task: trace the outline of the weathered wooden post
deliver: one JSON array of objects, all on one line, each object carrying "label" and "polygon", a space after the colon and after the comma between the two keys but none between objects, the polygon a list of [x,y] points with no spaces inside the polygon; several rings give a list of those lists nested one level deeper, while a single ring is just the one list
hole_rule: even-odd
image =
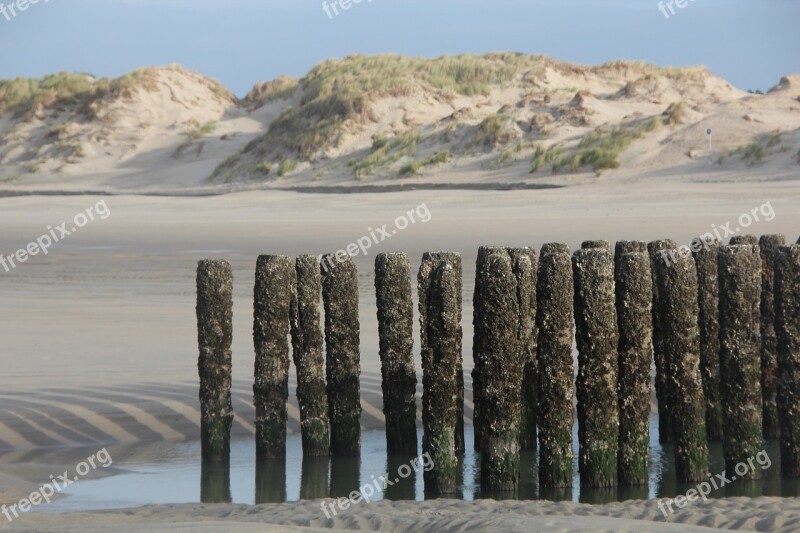
[{"label": "weathered wooden post", "polygon": [[423,329],[426,340],[422,354],[423,374],[423,453],[428,453],[435,467],[424,473],[425,492],[432,495],[455,493],[457,461],[455,442],[457,423],[457,375],[461,334],[460,283],[459,274],[448,260],[428,261],[424,259],[419,274],[420,307],[425,306]]},{"label": "weathered wooden post", "polygon": [[729,241],[729,245],[746,245],[757,246],[759,243],[758,238],[754,235],[736,235],[731,237]]},{"label": "weathered wooden post", "polygon": [[483,332],[482,339],[484,343],[481,364],[481,382],[484,389],[482,394],[481,413],[484,422],[481,449],[481,488],[491,491],[514,491],[517,487],[520,474],[520,433],[523,359],[519,340],[519,307],[516,278],[513,271],[510,255],[505,250],[489,255],[483,274],[481,315],[477,318]]},{"label": "weathered wooden post", "polygon": [[719,241],[705,238],[695,238],[691,246],[698,276],[698,292],[700,339],[700,367],[706,407],[706,428],[709,441],[719,441],[723,438],[722,411],[720,396],[720,379],[719,356],[720,352],[719,327],[719,298],[718,265]]},{"label": "weathered wooden post", "polygon": [[350,256],[340,257],[327,255],[322,258],[323,296],[325,315],[326,369],[330,430],[330,444],[331,454],[335,456],[360,456],[361,440],[360,418],[362,410],[360,400],[360,335],[357,274],[355,265]]},{"label": "weathered wooden post", "polygon": [[256,456],[266,459],[285,456],[288,388],[290,309],[296,287],[296,277],[293,258],[285,256],[261,255],[257,261],[254,292],[254,321],[253,330],[255,350],[255,375],[254,392],[256,439]]},{"label": "weathered wooden post", "polygon": [[387,450],[389,454],[417,455],[416,409],[416,387],[417,381],[413,353],[413,311],[410,262],[408,256],[402,253],[378,254],[375,263],[375,281],[382,380],[383,408],[386,424]]},{"label": "weathered wooden post", "polygon": [[325,362],[323,354],[323,333],[320,326],[321,310],[320,312],[322,284],[320,266],[317,258],[311,255],[303,255],[296,258],[295,267],[297,282],[297,288],[291,311],[291,327],[294,363],[296,368],[297,386],[296,390],[301,418],[301,434],[304,457],[321,457],[330,455],[329,439],[328,404],[325,379]]},{"label": "weathered wooden post", "polygon": [[652,303],[654,360],[656,371],[655,382],[659,427],[659,443],[665,443],[672,442],[671,413],[667,407],[670,390],[666,383],[667,377],[667,371],[662,340],[663,336],[662,330],[663,326],[660,316],[660,296],[656,276],[655,260],[660,255],[672,265],[673,255],[677,255],[677,243],[669,239],[650,241],[648,248],[651,264],[651,272],[653,279],[653,298]]},{"label": "weathered wooden post", "polygon": [[579,424],[579,468],[582,487],[608,487],[616,485],[618,473],[617,454],[619,435],[619,412],[617,392],[618,350],[619,335],[617,330],[613,260],[607,247],[594,248],[584,248],[575,252],[572,257],[575,298],[574,307],[579,368],[576,383],[578,420]]},{"label": "weathered wooden post", "polygon": [[641,485],[648,484],[649,427],[652,350],[652,282],[649,258],[646,243],[638,241],[621,241],[616,244],[615,271],[616,308],[619,334],[618,354],[619,358],[618,377],[619,427],[618,465],[618,480],[621,485]]},{"label": "weathered wooden post", "polygon": [[455,451],[459,455],[464,453],[465,449],[464,440],[464,388],[462,342],[463,335],[461,324],[463,264],[460,254],[449,252],[427,252],[423,254],[421,266],[418,275],[418,285],[420,321],[422,326],[420,334],[421,340],[421,351],[423,358],[423,365],[427,344],[427,333],[424,328],[427,321],[428,307],[422,303],[427,301],[427,288],[430,284],[433,270],[433,264],[438,261],[446,261],[454,270],[458,285],[458,297],[457,304],[459,316],[458,321],[458,334],[454,340],[457,344],[454,348],[457,352],[458,360],[455,379],[457,384]]},{"label": "weathered wooden post", "polygon": [[780,448],[781,452],[781,470],[784,477],[800,478],[800,240],[797,245],[779,248],[776,260],[775,279],[775,295],[776,309],[775,324],[776,328],[779,378],[778,385],[777,405],[781,430]]},{"label": "weathered wooden post", "polygon": [[522,395],[522,410],[520,430],[520,445],[522,449],[535,449],[537,445],[537,372],[536,349],[537,338],[536,329],[536,279],[538,263],[536,251],[531,248],[509,248],[508,252],[512,260],[512,267],[516,278],[520,317],[519,336],[523,362]]},{"label": "weathered wooden post", "polygon": [[667,373],[664,385],[671,389],[666,407],[673,415],[671,421],[675,445],[676,476],[679,481],[692,482],[704,480],[707,476],[709,467],[707,438],[705,424],[705,408],[699,366],[700,350],[698,317],[699,313],[697,271],[692,257],[677,253],[673,255],[659,253],[656,257],[656,274],[659,298],[658,302],[659,310],[658,315],[662,325],[661,345]]},{"label": "weathered wooden post", "polygon": [[230,455],[230,434],[233,417],[231,394],[232,301],[233,279],[231,267],[227,261],[213,260],[203,260],[198,263],[196,283],[197,289],[197,303],[196,307],[199,351],[198,366],[200,382],[199,394],[201,417],[201,453],[203,461],[228,463]]},{"label": "weathered wooden post", "polygon": [[572,345],[574,324],[573,307],[573,276],[569,249],[565,244],[549,243],[541,248],[537,281],[537,307],[536,320],[538,336],[537,348],[538,382],[538,431],[540,453],[539,466],[539,482],[541,487],[572,487],[572,447],[574,376]]},{"label": "weathered wooden post", "polygon": [[761,375],[760,379],[763,405],[762,420],[763,437],[767,439],[776,439],[780,437],[780,426],[777,413],[777,347],[777,343],[774,323],[775,319],[774,276],[775,260],[778,248],[785,245],[785,235],[762,235],[759,244],[762,268],[762,281],[760,315],[761,321]]},{"label": "weathered wooden post", "polygon": [[[760,334],[761,260],[758,247],[750,245],[721,246],[719,258],[720,308],[720,386],[723,415],[723,448],[727,470],[732,472],[737,464],[755,456],[762,448],[760,372]],[[745,477],[758,478],[761,470],[752,468]]]}]

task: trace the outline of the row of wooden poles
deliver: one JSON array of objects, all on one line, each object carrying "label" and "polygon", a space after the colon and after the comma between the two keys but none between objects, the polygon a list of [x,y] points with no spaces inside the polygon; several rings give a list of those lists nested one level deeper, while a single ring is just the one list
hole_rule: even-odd
[{"label": "row of wooden poles", "polygon": [[[651,365],[655,360],[660,442],[673,442],[677,479],[686,482],[703,481],[709,474],[708,441],[722,440],[727,470],[762,451],[762,438],[780,438],[782,475],[800,477],[800,245],[784,246],[783,236],[739,237],[726,246],[696,240],[690,254],[681,254],[673,240],[617,242],[614,252],[607,241],[587,241],[572,255],[565,244],[545,243],[538,256],[532,248],[480,247],[477,259],[474,299],[473,380],[475,449],[480,453],[481,488],[485,490],[515,490],[520,476],[520,448],[539,448],[539,486],[572,487],[573,397],[577,396],[580,480],[583,487],[647,484],[648,468]],[[303,452],[308,456],[356,456],[360,455],[359,328],[357,271],[350,257],[262,256],[257,260],[254,296],[256,447],[259,459],[285,455],[290,346],[296,369]],[[462,259],[458,253],[425,252],[417,275],[423,385],[423,448],[436,466],[424,474],[426,494],[455,493],[458,458],[464,451],[464,384],[462,368]],[[413,355],[413,313],[410,260],[405,253],[388,253],[375,258],[375,280],[388,454],[416,455],[416,373]],[[232,271],[227,261],[207,260],[198,263],[197,294],[202,450],[203,461],[229,461],[231,409]],[[572,352],[573,338],[579,351],[576,379]],[[320,299],[324,308],[324,333],[320,327]]]}]

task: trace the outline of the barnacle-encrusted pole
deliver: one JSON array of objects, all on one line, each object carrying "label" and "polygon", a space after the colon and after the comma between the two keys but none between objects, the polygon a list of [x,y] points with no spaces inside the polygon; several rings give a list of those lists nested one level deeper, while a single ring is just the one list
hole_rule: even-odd
[{"label": "barnacle-encrusted pole", "polygon": [[662,336],[661,343],[666,368],[665,385],[670,391],[666,408],[673,414],[671,420],[675,450],[676,478],[683,482],[694,482],[704,480],[708,474],[708,449],[705,422],[705,402],[703,396],[699,365],[700,349],[698,317],[699,313],[697,272],[692,255],[673,254],[669,260],[667,255],[659,254],[656,258],[656,275],[659,297],[658,303],[659,309],[658,315],[662,325]]},{"label": "barnacle-encrusted pole", "polygon": [[616,246],[615,261],[615,281],[617,318],[619,334],[618,355],[619,359],[618,374],[619,426],[618,479],[621,485],[640,485],[648,483],[649,425],[652,352],[652,283],[649,258],[645,241],[619,241]]},{"label": "barnacle-encrusted pole", "polygon": [[295,267],[297,279],[297,289],[291,312],[291,326],[293,354],[297,378],[297,395],[301,419],[301,434],[304,457],[321,457],[329,455],[328,403],[325,380],[325,361],[323,353],[323,334],[320,324],[320,308],[322,284],[320,264],[316,257],[308,254],[296,258]]},{"label": "barnacle-encrusted pole", "polygon": [[375,281],[379,335],[379,348],[382,376],[383,407],[386,423],[387,453],[415,455],[417,451],[416,410],[416,387],[417,381],[413,355],[413,310],[410,265],[408,256],[402,253],[378,254],[375,263]]},{"label": "barnacle-encrusted pole", "polygon": [[435,467],[423,473],[426,494],[454,494],[457,488],[456,478],[457,460],[455,444],[457,407],[457,381],[456,377],[459,358],[461,327],[460,291],[461,281],[455,268],[446,260],[433,260],[423,264],[419,274],[420,286],[420,306],[424,305],[427,309],[422,326],[425,332],[426,342],[422,356],[423,372],[423,453],[427,453]]},{"label": "barnacle-encrusted pole", "polygon": [[524,248],[509,248],[508,252],[512,260],[512,266],[517,282],[517,296],[519,304],[519,330],[520,346],[523,362],[522,395],[522,408],[520,432],[520,444],[522,449],[535,449],[537,445],[537,377],[536,344],[537,340],[536,327],[536,278],[538,264],[536,250],[526,247]]},{"label": "barnacle-encrusted pole", "polygon": [[762,420],[763,436],[767,439],[776,439],[780,437],[780,427],[777,411],[777,352],[775,326],[774,272],[776,255],[778,248],[785,245],[785,235],[762,235],[759,242],[762,267],[762,284],[760,313],[761,323],[761,375],[760,379],[763,405]]},{"label": "barnacle-encrusted pole", "polygon": [[296,288],[296,277],[294,260],[286,256],[263,255],[258,258],[255,275],[254,302],[254,323],[253,328],[255,351],[255,376],[254,391],[256,439],[256,456],[266,459],[285,456],[288,390],[290,311]]},{"label": "barnacle-encrusted pole", "polygon": [[698,276],[698,292],[700,339],[700,365],[706,408],[706,428],[709,441],[719,441],[723,438],[722,409],[720,398],[720,374],[719,359],[720,351],[719,328],[719,297],[718,264],[719,242],[715,240],[706,240],[698,238],[693,241],[692,249]]},{"label": "barnacle-encrusted pole", "polygon": [[483,450],[483,436],[484,420],[482,410],[483,392],[486,387],[483,378],[485,366],[485,359],[489,356],[490,347],[487,343],[488,328],[492,326],[487,322],[484,310],[485,300],[484,296],[486,283],[490,279],[488,268],[491,256],[499,254],[508,257],[508,251],[504,247],[488,246],[481,246],[478,251],[476,263],[475,283],[473,297],[473,366],[472,375],[473,403],[474,407],[473,412],[474,450],[479,451]]},{"label": "barnacle-encrusted pole", "polygon": [[203,461],[229,463],[230,449],[230,434],[233,417],[231,397],[232,294],[233,280],[231,266],[227,261],[213,260],[203,260],[198,263],[196,283],[197,289],[197,303],[196,307],[199,351],[198,366],[200,382],[199,394],[201,417],[201,453]]},{"label": "barnacle-encrusted pole", "polygon": [[[745,462],[762,450],[760,371],[761,340],[760,335],[761,260],[758,246],[748,245],[721,246],[719,258],[720,308],[720,386],[723,416],[723,448],[727,470],[732,472],[738,463]],[[760,469],[751,469],[746,475],[749,479],[759,477]]]},{"label": "barnacle-encrusted pole", "polygon": [[574,323],[573,308],[573,276],[569,249],[565,244],[549,243],[541,248],[537,280],[537,307],[536,320],[538,336],[537,348],[538,384],[538,431],[540,455],[539,464],[539,482],[541,487],[572,487],[572,464],[573,458],[572,445],[574,382],[574,371],[572,349]]},{"label": "barnacle-encrusted pole", "polygon": [[482,312],[478,319],[483,331],[484,350],[483,354],[481,378],[484,389],[482,396],[481,411],[484,421],[481,450],[481,488],[492,491],[511,491],[517,489],[520,473],[520,458],[519,435],[521,415],[522,377],[523,362],[519,339],[519,308],[516,279],[509,254],[504,250],[489,256],[483,275]]},{"label": "barnacle-encrusted pole", "polygon": [[674,261],[674,257],[677,253],[677,243],[672,240],[667,239],[652,241],[647,245],[651,263],[651,271],[653,278],[653,299],[652,304],[654,361],[656,370],[655,383],[659,428],[659,443],[665,443],[672,442],[671,413],[667,407],[670,390],[666,384],[667,374],[663,344],[663,324],[660,318],[660,296],[656,276],[655,262],[657,257],[662,257],[670,266]]},{"label": "barnacle-encrusted pole", "polygon": [[786,477],[800,477],[800,240],[797,245],[779,248],[776,264],[775,276],[776,326],[778,358],[778,386],[777,405],[781,430],[781,472]]},{"label": "barnacle-encrusted pole", "polygon": [[445,261],[453,268],[458,285],[457,304],[459,314],[457,335],[452,340],[458,344],[454,348],[457,353],[458,361],[455,375],[457,391],[456,410],[455,452],[460,455],[465,452],[464,435],[464,379],[463,372],[462,339],[463,335],[461,325],[462,295],[463,263],[460,254],[449,252],[427,252],[423,254],[421,266],[418,275],[418,283],[420,322],[422,326],[420,334],[421,339],[420,346],[424,364],[427,342],[427,334],[424,329],[428,312],[427,308],[423,303],[427,288],[431,283],[430,279],[433,271],[433,263],[437,261]]},{"label": "barnacle-encrusted pole", "polygon": [[617,353],[619,338],[617,330],[613,261],[610,251],[605,247],[593,248],[584,248],[575,252],[572,257],[574,281],[575,301],[574,306],[579,369],[576,384],[580,444],[579,463],[581,485],[591,487],[609,487],[617,484],[617,454],[619,435],[619,426],[617,388],[618,357]]},{"label": "barnacle-encrusted pole", "polygon": [[323,298],[325,314],[326,366],[330,430],[330,445],[332,456],[359,456],[361,445],[360,360],[360,336],[357,274],[355,265],[350,256],[342,257],[323,256],[322,263],[328,268],[323,268]]}]

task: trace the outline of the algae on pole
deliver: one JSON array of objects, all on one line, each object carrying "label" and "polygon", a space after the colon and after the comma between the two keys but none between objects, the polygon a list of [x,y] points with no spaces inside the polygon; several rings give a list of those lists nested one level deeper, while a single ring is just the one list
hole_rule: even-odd
[{"label": "algae on pole", "polygon": [[253,330],[255,350],[255,373],[254,393],[256,440],[256,452],[258,457],[267,459],[285,456],[288,390],[290,311],[296,288],[296,276],[293,258],[285,256],[261,255],[257,261],[254,291],[254,317]]},{"label": "algae on pole", "polygon": [[425,492],[430,495],[455,494],[457,489],[457,456],[455,439],[457,426],[457,384],[456,373],[459,366],[461,327],[460,291],[461,285],[460,273],[446,260],[424,260],[419,275],[420,307],[424,306],[426,311],[421,319],[426,341],[422,355],[423,373],[423,452],[428,454],[435,467],[424,473]]},{"label": "algae on pole", "polygon": [[196,283],[197,293],[196,313],[197,317],[199,354],[198,365],[200,382],[199,393],[201,421],[201,453],[203,461],[228,463],[230,456],[230,434],[233,417],[231,394],[232,297],[233,281],[231,266],[227,261],[211,260],[203,260],[198,263]]},{"label": "algae on pole", "polygon": [[[723,447],[726,469],[733,472],[738,463],[745,462],[762,450],[760,367],[761,340],[760,335],[761,260],[758,246],[748,245],[721,246],[719,254],[720,318],[720,387],[723,416]],[[761,470],[751,469],[743,476],[737,472],[737,477],[758,478]]]},{"label": "algae on pole", "polygon": [[781,433],[780,445],[781,455],[781,470],[784,477],[800,478],[800,239],[796,245],[779,248],[776,260],[775,279],[775,322],[777,342],[778,372],[779,377],[778,386],[777,404]]},{"label": "algae on pole", "polygon": [[463,264],[460,254],[449,252],[424,252],[418,276],[419,307],[421,328],[420,335],[420,345],[423,364],[427,348],[427,335],[425,329],[427,318],[428,308],[422,303],[427,301],[427,289],[431,282],[431,277],[433,270],[433,263],[437,261],[445,261],[453,268],[455,277],[458,284],[457,304],[458,312],[458,334],[453,338],[457,345],[453,348],[457,351],[458,361],[455,372],[457,403],[456,428],[454,446],[457,454],[463,454],[465,450],[464,435],[464,385],[462,347],[462,329],[461,324]]},{"label": "algae on pole", "polygon": [[323,352],[323,333],[320,326],[320,308],[322,285],[320,267],[317,258],[311,255],[303,255],[296,259],[295,268],[297,280],[297,289],[292,303],[291,316],[291,326],[293,354],[297,377],[297,396],[301,420],[301,434],[304,457],[315,457],[328,456],[330,452],[329,446],[328,405],[325,380],[325,362]]},{"label": "algae on pole", "polygon": [[539,465],[539,482],[541,487],[572,487],[572,468],[573,456],[572,445],[574,381],[574,370],[572,354],[572,345],[574,324],[573,303],[574,298],[572,268],[569,250],[565,244],[550,243],[543,246],[540,253],[537,281],[537,306],[536,321],[538,338],[537,345],[538,389],[538,433],[540,454]]},{"label": "algae on pole", "polygon": [[386,423],[387,453],[417,455],[416,407],[416,387],[417,381],[413,353],[413,311],[410,262],[408,256],[402,253],[378,254],[375,263],[375,281],[382,380],[383,407]]},{"label": "algae on pole", "polygon": [[696,265],[698,280],[699,323],[700,331],[700,365],[706,408],[706,428],[709,441],[719,441],[723,438],[722,411],[720,396],[720,377],[719,358],[720,350],[719,327],[719,297],[718,264],[719,242],[695,238],[692,245],[692,250]]},{"label": "algae on pole", "polygon": [[520,432],[520,446],[524,449],[535,449],[537,445],[537,379],[536,344],[537,340],[536,327],[536,279],[538,262],[536,251],[531,248],[509,248],[508,252],[512,260],[512,266],[517,282],[517,296],[519,304],[519,332],[520,346],[523,362],[522,395],[522,406]]},{"label": "algae on pole", "polygon": [[619,334],[618,353],[619,360],[618,374],[619,429],[618,466],[618,480],[621,485],[644,485],[648,483],[649,426],[652,353],[652,280],[646,243],[638,241],[619,241],[616,246],[615,261],[615,275],[616,309]]},{"label": "algae on pole", "polygon": [[668,408],[670,390],[667,384],[667,371],[662,340],[663,336],[662,330],[663,326],[660,316],[660,296],[656,276],[656,258],[660,257],[672,264],[674,254],[677,254],[677,243],[672,240],[667,239],[652,241],[647,245],[651,263],[651,271],[653,279],[653,296],[652,303],[654,360],[656,371],[655,384],[657,403],[659,430],[659,443],[665,443],[672,442],[671,414]]},{"label": "algae on pole", "polygon": [[706,480],[709,470],[708,448],[705,421],[705,408],[699,364],[700,357],[698,287],[697,273],[693,257],[676,254],[658,254],[655,259],[655,276],[658,287],[658,315],[661,325],[661,344],[666,372],[664,385],[669,389],[666,408],[672,413],[671,423],[674,440],[676,475],[679,482],[694,482]]},{"label": "algae on pole", "polygon": [[774,272],[776,255],[778,248],[785,245],[785,235],[762,235],[759,244],[762,267],[762,287],[760,312],[761,324],[761,375],[760,379],[763,405],[762,422],[763,437],[767,439],[776,439],[780,437],[780,428],[777,412],[777,354],[775,326]]},{"label": "algae on pole", "polygon": [[574,307],[579,370],[576,381],[577,407],[579,426],[579,466],[581,485],[589,487],[608,487],[616,485],[618,473],[617,454],[619,435],[618,400],[617,396],[618,346],[619,338],[617,330],[613,259],[607,247],[584,248],[575,252],[572,258],[574,281]]},{"label": "algae on pole", "polygon": [[360,418],[362,410],[360,400],[360,335],[357,274],[355,264],[350,256],[342,257],[327,255],[322,257],[323,299],[325,314],[326,368],[330,431],[330,447],[332,456],[353,457],[360,456],[361,442]]}]

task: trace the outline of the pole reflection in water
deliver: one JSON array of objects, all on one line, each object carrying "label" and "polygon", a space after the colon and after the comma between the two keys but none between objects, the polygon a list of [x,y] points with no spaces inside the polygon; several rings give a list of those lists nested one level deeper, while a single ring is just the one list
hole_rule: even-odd
[{"label": "pole reflection in water", "polygon": [[303,455],[300,488],[300,500],[307,500],[320,499],[328,497],[328,478],[330,461],[330,457],[308,457]]},{"label": "pole reflection in water", "polygon": [[331,463],[330,490],[330,496],[334,498],[343,497],[348,497],[352,492],[360,490],[360,473],[361,461],[360,457],[334,457]]},{"label": "pole reflection in water", "polygon": [[[412,468],[405,468],[409,465],[416,459],[418,459],[416,455],[389,455],[387,458],[386,468],[384,476],[388,476],[387,481],[391,483],[382,484],[379,480],[379,485],[383,491],[383,497],[388,500],[416,500],[416,486],[417,472]],[[399,469],[403,467],[403,474],[408,476],[404,478],[398,475]]]},{"label": "pole reflection in water", "polygon": [[201,478],[200,499],[201,503],[231,503],[230,466],[228,462],[218,462],[204,461],[201,465]]},{"label": "pole reflection in water", "polygon": [[618,486],[614,486],[610,487],[580,487],[579,502],[582,503],[595,505],[599,505],[618,501]]},{"label": "pole reflection in water", "polygon": [[274,503],[282,503],[287,501],[286,480],[286,458],[285,457],[271,459],[256,457],[256,487],[255,504]]},{"label": "pole reflection in water", "polygon": [[538,472],[538,465],[536,449],[527,448],[520,451],[520,480],[518,486],[518,497],[522,500],[532,500],[537,498]]}]

